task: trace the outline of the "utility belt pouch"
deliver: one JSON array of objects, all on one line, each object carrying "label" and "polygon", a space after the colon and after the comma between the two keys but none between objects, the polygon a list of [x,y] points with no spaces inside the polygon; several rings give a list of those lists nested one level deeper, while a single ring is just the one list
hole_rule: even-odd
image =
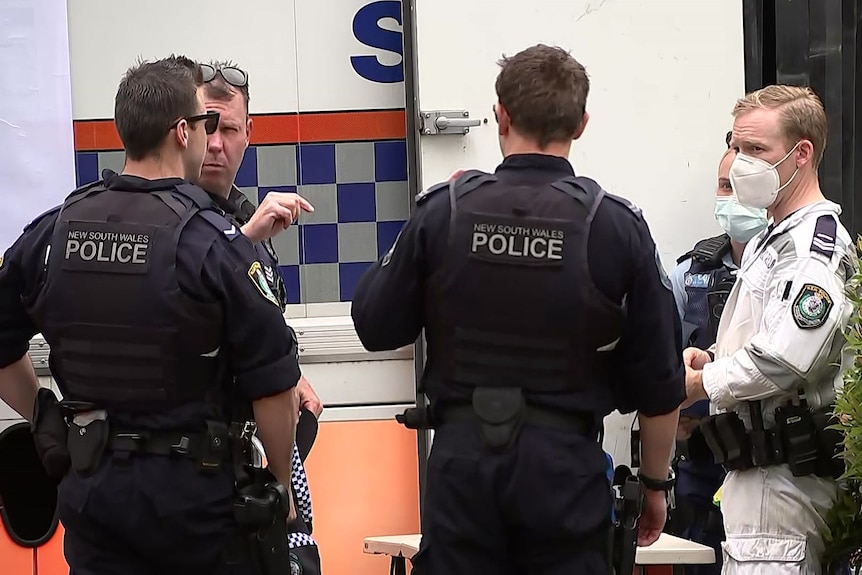
[{"label": "utility belt pouch", "polygon": [[705,441],[713,454],[715,462],[721,464],[728,470],[744,470],[752,467],[751,452],[751,446],[748,440],[748,436],[743,422],[735,412],[729,412],[707,417],[703,419],[700,426]]},{"label": "utility belt pouch", "polygon": [[67,440],[67,444],[72,470],[80,476],[85,477],[91,476],[99,468],[110,438],[110,427],[106,411],[101,409],[95,409],[95,405],[66,402],[60,403],[67,413],[67,418],[70,422]]},{"label": "utility belt pouch", "polygon": [[31,431],[37,453],[48,476],[58,482],[70,469],[70,458],[67,445],[69,428],[58,400],[53,391],[43,387],[37,393],[33,418],[31,424]]},{"label": "utility belt pouch", "polygon": [[845,461],[843,457],[843,436],[838,419],[831,414],[831,409],[824,408],[816,411],[812,414],[818,445],[818,476],[837,479],[844,475],[846,468]]},{"label": "utility belt pouch", "polygon": [[228,425],[222,422],[214,421],[206,421],[207,430],[204,439],[201,443],[201,452],[198,458],[198,466],[201,473],[217,472],[221,467],[224,462],[231,460],[231,452],[230,429]]},{"label": "utility belt pouch", "polygon": [[681,451],[680,455],[683,455],[684,460],[696,463],[712,463],[714,460],[713,454],[705,438],[701,427],[695,427],[692,431],[690,436],[685,440],[677,441],[677,445],[684,443],[681,447]]},{"label": "utility belt pouch", "polygon": [[494,451],[505,451],[513,445],[523,424],[526,415],[527,407],[521,388],[490,388],[476,387],[472,395],[472,407],[479,420],[480,429],[485,445]]},{"label": "utility belt pouch", "polygon": [[812,474],[816,474],[818,465],[818,447],[817,436],[812,415],[808,408],[804,406],[786,405],[776,408],[774,415],[777,430],[783,449],[786,461],[793,475],[798,477]]}]

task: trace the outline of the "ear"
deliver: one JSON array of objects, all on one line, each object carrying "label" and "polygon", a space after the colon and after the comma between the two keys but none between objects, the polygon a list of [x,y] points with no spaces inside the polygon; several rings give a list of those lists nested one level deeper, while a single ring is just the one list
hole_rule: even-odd
[{"label": "ear", "polygon": [[174,136],[177,143],[182,150],[188,147],[189,139],[189,126],[187,121],[183,118],[178,124],[174,130],[175,136]]},{"label": "ear", "polygon": [[511,128],[511,119],[506,109],[498,102],[495,106],[498,128],[498,134],[501,136],[507,136]]},{"label": "ear", "polygon": [[588,112],[585,111],[580,125],[576,131],[572,139],[575,140],[579,139],[582,135],[586,127],[590,117]]},{"label": "ear", "polygon": [[248,146],[250,141],[250,137],[252,130],[253,126],[253,122],[252,118],[249,116],[247,117],[246,130],[246,136],[245,143],[246,149]]},{"label": "ear", "polygon": [[812,143],[808,140],[802,140],[798,145],[795,153],[796,165],[798,168],[813,163],[815,151]]}]

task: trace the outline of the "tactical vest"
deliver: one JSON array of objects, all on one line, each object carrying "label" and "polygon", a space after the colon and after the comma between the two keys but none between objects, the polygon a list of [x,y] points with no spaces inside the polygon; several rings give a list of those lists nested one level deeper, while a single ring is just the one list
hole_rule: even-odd
[{"label": "tactical vest", "polygon": [[593,391],[606,379],[606,361],[599,349],[610,349],[620,336],[624,315],[621,305],[610,300],[593,284],[588,263],[587,242],[592,221],[606,193],[588,178],[568,178],[546,185],[517,185],[504,182],[490,174],[470,170],[444,186],[448,186],[450,207],[449,230],[443,265],[429,278],[429,298],[426,304],[427,337],[435,352],[435,372],[441,375],[426,385],[452,385],[463,388],[488,387],[521,387],[525,392],[558,393]]},{"label": "tactical vest", "polygon": [[684,347],[692,346],[706,349],[716,342],[718,326],[723,309],[736,278],[736,271],[728,268],[723,262],[723,258],[730,250],[730,240],[726,234],[700,241],[695,245],[694,249],[678,259],[676,263],[680,263],[691,257],[692,263],[685,275],[685,289],[687,296],[687,304],[684,310],[683,341]]},{"label": "tactical vest", "polygon": [[178,285],[176,265],[180,233],[197,214],[222,232],[231,226],[209,196],[197,187],[185,184],[173,189],[147,192],[109,189],[99,182],[70,194],[59,211],[46,263],[43,286],[30,311],[51,347],[50,364],[53,373],[64,385],[67,399],[92,402],[104,408],[136,413],[163,410],[191,402],[212,400],[222,373],[224,354],[217,353],[222,342],[223,319],[220,304],[195,301],[184,294]]}]

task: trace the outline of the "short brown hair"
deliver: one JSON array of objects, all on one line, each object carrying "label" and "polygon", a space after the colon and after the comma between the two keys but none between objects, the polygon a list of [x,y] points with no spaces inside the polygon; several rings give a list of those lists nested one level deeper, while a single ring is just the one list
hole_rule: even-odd
[{"label": "short brown hair", "polygon": [[589,88],[589,80],[585,68],[564,49],[540,44],[526,49],[511,57],[503,57],[498,63],[501,67],[495,86],[499,102],[509,115],[513,126],[522,134],[535,139],[540,148],[545,148],[550,142],[571,140],[582,124]]},{"label": "short brown hair", "polygon": [[771,85],[750,93],[736,102],[732,113],[735,117],[758,108],[778,110],[781,128],[787,147],[791,148],[799,141],[805,139],[810,140],[814,148],[813,166],[816,170],[822,160],[827,142],[827,121],[824,107],[820,99],[811,88],[788,85]]},{"label": "short brown hair", "polygon": [[154,153],[159,149],[170,126],[180,118],[192,116],[197,113],[197,90],[203,83],[201,70],[197,63],[184,56],[171,55],[167,58],[152,62],[140,61],[126,72],[119,85],[115,99],[114,120],[127,157],[136,161]]},{"label": "short brown hair", "polygon": [[[221,73],[216,72],[214,78],[205,84],[205,92],[208,97],[214,100],[226,102],[232,100],[234,96],[232,88],[238,91],[242,95],[247,115],[249,111],[249,103],[250,97],[248,80],[242,87],[237,87],[230,84],[225,80]],[[239,68],[236,64],[231,61],[211,61],[207,63],[216,70],[230,67]]]}]

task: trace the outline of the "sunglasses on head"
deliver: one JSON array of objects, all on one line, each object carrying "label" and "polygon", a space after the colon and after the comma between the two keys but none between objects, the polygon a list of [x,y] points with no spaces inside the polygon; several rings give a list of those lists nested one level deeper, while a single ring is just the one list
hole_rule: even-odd
[{"label": "sunglasses on head", "polygon": [[169,128],[169,131],[177,127],[180,121],[184,119],[190,124],[196,122],[205,121],[204,128],[207,135],[213,134],[218,128],[221,113],[213,111],[205,112],[207,113],[181,118],[174,122]]},{"label": "sunglasses on head", "polygon": [[211,82],[219,73],[225,81],[232,86],[240,88],[246,86],[248,82],[248,77],[247,73],[239,68],[231,66],[218,68],[208,64],[201,64],[200,66],[205,84]]}]

